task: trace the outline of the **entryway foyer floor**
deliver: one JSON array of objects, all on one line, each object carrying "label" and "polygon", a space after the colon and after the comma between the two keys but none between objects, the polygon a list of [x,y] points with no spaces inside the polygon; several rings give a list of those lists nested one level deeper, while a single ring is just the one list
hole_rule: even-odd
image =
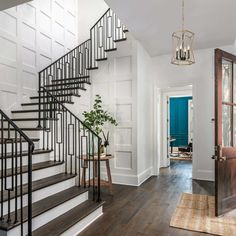
[{"label": "entryway foyer floor", "polygon": [[213,182],[201,181],[195,181],[191,179],[192,166],[190,162],[180,161],[171,161],[171,165],[170,168],[162,169],[159,177],[153,177],[151,178],[139,187],[134,187],[117,185],[113,185],[114,191],[114,198],[105,191],[102,194],[102,199],[106,201],[104,208],[104,215],[79,235],[86,236],[167,236],[191,236],[208,235],[210,234],[198,233],[169,227],[170,220],[182,192],[189,192],[213,195]]}]

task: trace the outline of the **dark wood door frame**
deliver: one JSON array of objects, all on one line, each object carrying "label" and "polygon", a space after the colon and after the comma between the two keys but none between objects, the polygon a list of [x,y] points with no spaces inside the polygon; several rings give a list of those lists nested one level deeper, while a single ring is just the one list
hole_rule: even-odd
[{"label": "dark wood door frame", "polygon": [[[223,137],[222,127],[223,118],[222,120],[223,105],[226,105],[231,108],[231,129],[234,127],[233,118],[234,106],[236,109],[236,105],[234,99],[234,86],[233,82],[234,74],[234,64],[236,64],[236,56],[227,52],[223,51],[219,49],[215,49],[215,182],[215,197],[216,195],[215,204],[215,212],[216,216],[222,215],[235,208],[236,208],[236,147],[234,147],[234,134],[233,130],[231,130],[231,144],[227,147],[223,147],[222,137]],[[227,61],[232,63],[232,97],[230,102],[226,102],[222,101],[223,97],[223,88],[222,84],[223,80],[223,60]]]}]

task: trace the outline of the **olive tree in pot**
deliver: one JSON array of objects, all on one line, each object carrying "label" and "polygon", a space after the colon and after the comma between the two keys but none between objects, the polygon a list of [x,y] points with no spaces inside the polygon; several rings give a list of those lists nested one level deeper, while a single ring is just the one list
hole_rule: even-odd
[{"label": "olive tree in pot", "polygon": [[98,135],[103,134],[104,142],[105,143],[101,145],[101,153],[104,153],[104,146],[106,149],[109,144],[109,130],[106,135],[105,132],[103,130],[104,125],[107,124],[113,125],[116,126],[118,125],[117,121],[113,118],[109,112],[103,109],[102,106],[102,100],[100,95],[96,95],[93,106],[93,109],[89,112],[84,111],[83,113],[84,119],[85,117],[84,123],[90,128]]}]

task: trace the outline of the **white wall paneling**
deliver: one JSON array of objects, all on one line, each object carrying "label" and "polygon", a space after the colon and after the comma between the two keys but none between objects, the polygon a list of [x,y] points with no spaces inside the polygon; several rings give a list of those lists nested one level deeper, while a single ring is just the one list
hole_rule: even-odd
[{"label": "white wall paneling", "polygon": [[[108,62],[99,62],[99,70],[92,73],[92,93],[93,99],[96,94],[100,94],[104,102],[104,106],[110,113],[114,115],[119,125],[115,128],[105,127],[105,129],[110,131],[110,145],[107,152],[114,154],[115,158],[111,162],[111,171],[114,184],[115,183],[134,185],[138,186],[146,179],[152,175],[152,166],[153,156],[152,149],[153,144],[151,131],[152,119],[151,94],[152,86],[148,75],[150,63],[150,57],[138,42],[133,38],[131,34],[128,34],[128,41],[117,44],[119,50],[108,54]],[[103,165],[102,170],[103,177],[105,177],[106,170]]]},{"label": "white wall paneling", "polygon": [[13,8],[0,12],[0,49],[1,53],[0,58],[0,97],[5,99],[0,99],[0,107],[10,114],[10,110],[19,106],[23,99],[36,91],[38,84],[38,71],[46,66],[72,48],[77,44],[77,2],[74,0],[67,1],[45,0],[36,0],[29,3],[23,4]]}]

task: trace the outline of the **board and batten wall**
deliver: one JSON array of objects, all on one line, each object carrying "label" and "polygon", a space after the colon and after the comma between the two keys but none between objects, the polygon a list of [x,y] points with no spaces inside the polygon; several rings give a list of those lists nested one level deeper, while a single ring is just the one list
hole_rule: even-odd
[{"label": "board and batten wall", "polygon": [[36,0],[29,3],[26,3],[0,12],[0,108],[4,110],[9,114],[12,109],[18,107],[23,100],[28,98],[30,94],[35,93],[38,88],[38,72],[71,49],[77,44],[77,16],[77,4],[76,0]]},{"label": "board and batten wall", "polygon": [[[119,43],[117,51],[108,54],[108,61],[99,62],[99,70],[92,72],[92,95],[93,101],[96,94],[101,95],[104,105],[104,109],[108,110],[116,119],[118,123],[118,127],[106,127],[110,132],[110,145],[107,152],[114,154],[115,158],[110,162],[113,181],[115,183],[137,185],[137,152],[136,147],[137,143],[136,134],[136,89],[136,84],[137,80],[136,75],[136,55],[133,41],[130,40],[122,43]],[[102,166],[102,174],[106,179],[106,171],[105,166]]]},{"label": "board and batten wall", "polygon": [[[152,114],[152,101],[151,92],[153,87],[150,82],[148,75],[150,58],[139,42],[133,38],[129,32],[127,35],[128,40],[117,44],[117,51],[108,54],[108,61],[99,62],[99,69],[92,72],[92,102],[96,94],[100,94],[104,103],[104,108],[110,112],[116,119],[118,123],[117,127],[109,126],[105,129],[110,131],[110,145],[108,149],[109,153],[114,154],[115,158],[111,160],[111,170],[113,182],[114,183],[138,186],[144,181],[152,175],[153,154]],[[102,164],[102,177],[107,179],[106,172],[106,168]]]}]

